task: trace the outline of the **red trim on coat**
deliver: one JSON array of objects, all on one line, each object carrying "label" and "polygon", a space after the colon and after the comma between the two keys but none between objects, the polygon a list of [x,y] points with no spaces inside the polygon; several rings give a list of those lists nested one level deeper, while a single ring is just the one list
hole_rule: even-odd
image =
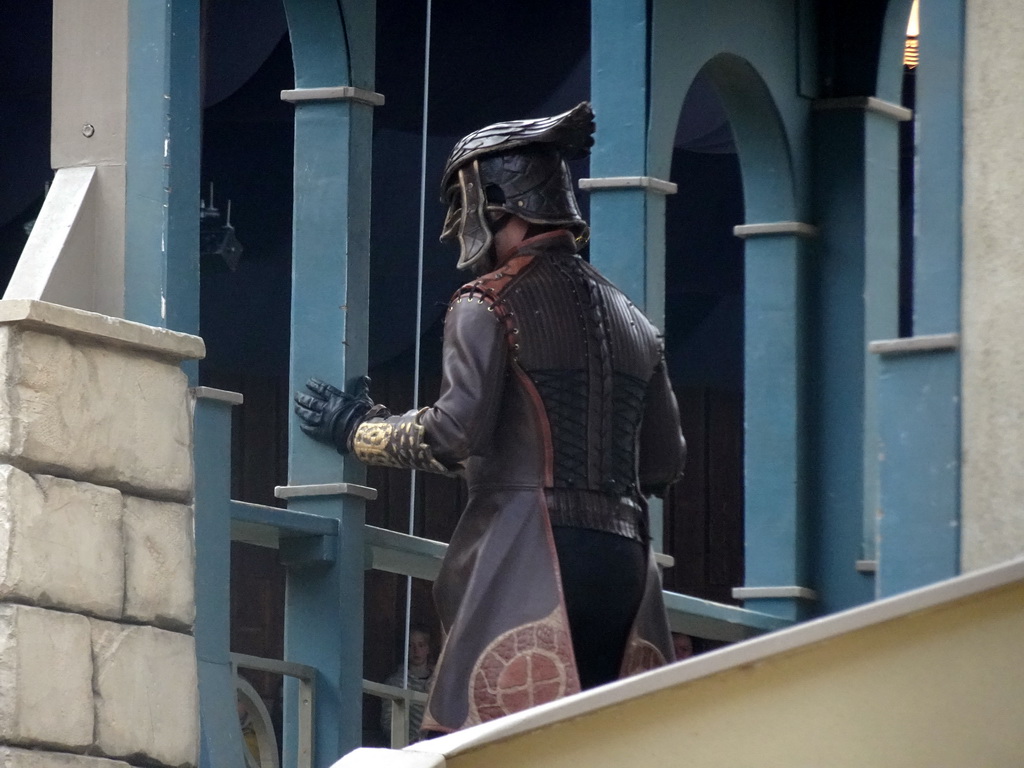
[{"label": "red trim on coat", "polygon": [[[527,394],[534,408],[541,439],[544,458],[543,477],[543,487],[548,488],[553,487],[553,442],[550,425],[541,397],[532,380],[520,366],[514,360],[509,364],[516,377]],[[544,509],[547,511],[546,501]]]}]

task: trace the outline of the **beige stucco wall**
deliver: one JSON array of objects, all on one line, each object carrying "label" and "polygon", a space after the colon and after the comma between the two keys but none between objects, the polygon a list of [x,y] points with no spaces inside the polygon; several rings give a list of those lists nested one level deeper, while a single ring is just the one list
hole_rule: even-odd
[{"label": "beige stucco wall", "polygon": [[673,687],[452,756],[445,761],[445,768],[618,768],[637,765],[646,768],[802,767],[861,768],[867,766],[949,768],[1019,768],[1024,757],[1019,725],[1024,721],[1024,666],[1020,634],[1024,629],[1024,587],[1017,585],[869,627]]},{"label": "beige stucco wall", "polygon": [[739,643],[669,666],[399,750],[360,748],[343,757],[333,768],[645,768],[796,768],[885,766],[889,768],[1018,768],[1023,765],[1024,681],[1024,558]]},{"label": "beige stucco wall", "polygon": [[966,4],[966,43],[964,96],[963,317],[963,377],[962,567],[966,571],[999,562],[1024,552],[1024,233],[1021,203],[1024,192],[1024,51],[1024,0],[973,0]]}]

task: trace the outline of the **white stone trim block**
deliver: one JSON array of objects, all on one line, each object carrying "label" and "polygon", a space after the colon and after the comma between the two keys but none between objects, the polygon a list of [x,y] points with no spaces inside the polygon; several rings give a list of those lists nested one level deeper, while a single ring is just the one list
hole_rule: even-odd
[{"label": "white stone trim block", "polygon": [[444,768],[446,761],[444,755],[420,752],[408,749],[400,750],[360,747],[348,753],[335,763],[331,768]]},{"label": "white stone trim block", "polygon": [[105,756],[126,759],[134,764],[155,762],[167,766],[193,766],[197,764],[199,736],[196,662],[194,642],[191,636],[150,627],[124,625],[92,619],[92,629],[95,705],[95,747]]},{"label": "white stone trim block", "polygon": [[124,548],[122,540],[122,499],[118,490],[42,475],[34,477],[9,465],[0,465],[0,598],[113,618],[121,617],[124,596],[125,578]]},{"label": "white stone trim block", "polygon": [[818,595],[815,591],[805,587],[790,585],[770,586],[736,587],[731,590],[733,598],[739,600],[764,599],[788,599],[792,598],[810,600],[818,600]]},{"label": "white stone trim block", "polygon": [[579,178],[578,185],[581,191],[625,189],[634,189],[638,188],[645,189],[653,193],[665,195],[672,195],[677,193],[678,185],[668,181],[649,176],[619,176],[615,177],[605,177]]},{"label": "white stone trim block", "polygon": [[793,235],[805,238],[814,238],[818,236],[819,231],[817,227],[808,223],[793,221],[777,221],[779,222],[755,223],[737,225],[733,227],[733,235],[742,239],[764,236]]},{"label": "white stone trim block", "polygon": [[53,746],[70,750],[82,750],[92,744],[94,729],[93,691],[93,667],[90,649],[90,621],[84,616],[12,604],[0,604],[0,740],[9,744]]},{"label": "white stone trim block", "polygon": [[351,86],[336,86],[334,87],[317,87],[283,90],[279,93],[281,100],[288,102],[319,101],[349,101],[375,107],[385,105],[385,96],[379,93]]},{"label": "white stone trim block", "polygon": [[0,746],[0,768],[131,768],[127,763],[100,758],[73,754],[23,749]]},{"label": "white stone trim block", "polygon": [[855,109],[884,116],[898,122],[910,121],[913,117],[913,110],[898,104],[886,101],[873,96],[855,96],[851,97],[844,97],[813,100],[811,105],[813,111],[826,111]]},{"label": "white stone trim block", "polygon": [[118,347],[177,363],[184,360],[199,359],[205,357],[205,344],[200,337],[97,313],[37,300],[5,299],[0,302],[0,325],[10,325],[109,347]]},{"label": "white stone trim block", "polygon": [[192,508],[184,505],[124,496],[125,589],[124,618],[179,630],[190,630],[195,620],[194,581],[195,563]]}]

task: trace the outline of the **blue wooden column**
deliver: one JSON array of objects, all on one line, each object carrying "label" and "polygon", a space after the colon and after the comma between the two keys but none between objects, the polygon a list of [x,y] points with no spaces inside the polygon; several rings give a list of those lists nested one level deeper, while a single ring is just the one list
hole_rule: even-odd
[{"label": "blue wooden column", "polygon": [[[815,61],[813,38],[796,23],[805,4],[737,0],[727,3],[710,0],[655,0],[650,35],[649,113],[647,174],[659,178],[670,172],[674,140],[685,95],[699,72],[713,83],[730,122],[741,165],[746,223],[736,233],[747,238],[745,250],[745,524],[746,584],[733,592],[751,607],[787,618],[804,616],[816,595],[809,585],[805,383],[806,263],[815,229],[808,220],[806,174],[809,158],[805,148],[808,103],[800,88],[808,76],[806,63]],[[664,213],[648,201],[645,233],[648,271],[662,258]],[[635,52],[621,54],[623,68],[644,66]],[[593,60],[604,60],[595,43]]]},{"label": "blue wooden column", "polygon": [[887,596],[958,574],[959,570],[960,535],[960,360],[959,356],[962,174],[962,90],[964,3],[959,0],[930,0],[921,4],[921,63],[917,71],[916,118],[917,177],[915,186],[913,336],[907,339],[880,339],[870,347],[879,356],[880,498],[878,596]]},{"label": "blue wooden column", "polygon": [[[373,1],[339,2],[335,0],[285,0],[295,66],[295,90],[281,94],[295,106],[293,245],[290,381],[293,392],[302,390],[308,377],[316,376],[341,386],[366,372],[369,252],[369,217],[372,105],[383,102],[372,90],[375,23]],[[301,540],[281,549],[289,567],[286,589],[285,659],[317,668],[313,765],[326,768],[361,742],[361,729],[364,548],[363,535],[365,497],[358,495],[365,475],[361,465],[304,436],[293,413],[289,425],[289,487],[277,489],[292,510],[339,520],[338,539],[325,538],[329,551],[303,551]],[[297,731],[296,687],[286,688],[284,747],[285,759],[294,760]]]},{"label": "blue wooden column", "polygon": [[806,395],[802,372],[805,368],[805,276],[810,249],[809,240],[817,235],[815,227],[802,222],[785,221],[746,224],[736,227],[736,235],[745,238],[745,365],[744,372],[745,462],[745,585],[732,591],[734,597],[744,600],[747,607],[794,621],[810,614],[818,594],[810,588],[809,536],[807,514]]},{"label": "blue wooden column", "polygon": [[[129,47],[126,150],[125,319],[195,334],[199,329],[199,193],[200,177],[199,0],[128,0]],[[193,362],[185,368],[195,383],[197,368]]]},{"label": "blue wooden column", "polygon": [[[581,180],[580,188],[589,191],[592,235],[589,260],[632,299],[657,326],[664,328],[664,195],[675,188],[647,177],[648,73],[648,12],[646,0],[626,0],[622,2],[594,2],[591,11],[591,92],[598,130],[590,162],[590,179]],[[651,218],[661,221],[660,232],[651,226]]]},{"label": "blue wooden column", "polygon": [[959,573],[960,530],[959,525],[959,443],[960,435],[959,384],[959,334],[947,333],[872,342],[869,349],[879,357],[880,439],[881,467],[877,597],[884,597],[955,576]]},{"label": "blue wooden column", "polygon": [[818,594],[811,588],[810,535],[808,480],[811,468],[808,450],[807,398],[810,385],[807,373],[807,273],[818,229],[808,221],[797,193],[804,179],[797,172],[808,162],[802,153],[791,154],[789,132],[801,125],[807,106],[793,105],[792,130],[782,122],[775,93],[792,93],[796,80],[767,79],[750,61],[733,54],[718,54],[704,68],[717,89],[730,120],[737,147],[743,179],[746,224],[735,227],[734,234],[745,239],[744,389],[745,453],[744,463],[745,585],[732,591],[751,608],[794,620],[811,614]]},{"label": "blue wooden column", "polygon": [[230,567],[231,525],[230,502],[231,407],[241,403],[241,395],[198,386],[194,391],[196,399],[194,416],[195,464],[195,502],[196,616],[195,637],[200,699],[201,767],[244,766],[242,738],[238,723],[235,682],[230,660]]},{"label": "blue wooden column", "polygon": [[[590,194],[590,222],[592,233],[589,260],[618,287],[661,329],[665,328],[664,239],[665,195],[675,193],[675,185],[647,174],[648,113],[648,60],[649,14],[647,0],[625,0],[621,2],[592,2],[591,7],[591,90],[598,131],[590,162],[590,178],[580,180],[580,188]],[[659,552],[663,549],[663,507],[660,499],[650,499],[650,521],[653,547]]]},{"label": "blue wooden column", "polygon": [[814,576],[822,595],[822,609],[828,613],[871,600],[874,594],[875,544],[878,507],[878,359],[867,351],[868,340],[893,337],[898,334],[899,236],[898,162],[900,121],[911,118],[909,109],[872,97],[864,96],[814,101],[815,190],[816,220],[820,228],[820,255],[812,265],[815,304],[812,337],[814,381],[810,394],[814,435],[813,505],[818,516]]}]

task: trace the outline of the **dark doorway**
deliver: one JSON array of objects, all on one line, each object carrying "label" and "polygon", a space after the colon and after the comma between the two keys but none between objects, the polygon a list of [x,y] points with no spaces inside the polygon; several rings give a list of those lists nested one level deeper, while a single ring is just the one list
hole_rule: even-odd
[{"label": "dark doorway", "polygon": [[673,488],[666,502],[664,550],[675,557],[676,565],[664,573],[666,589],[721,602],[732,602],[731,589],[743,584],[743,334],[744,282],[742,241],[732,235],[733,227],[744,220],[741,174],[730,128],[713,86],[704,76],[697,76],[681,109],[670,177],[679,190],[666,201],[666,330],[667,360],[681,411],[682,425],[689,449],[685,478]]}]

